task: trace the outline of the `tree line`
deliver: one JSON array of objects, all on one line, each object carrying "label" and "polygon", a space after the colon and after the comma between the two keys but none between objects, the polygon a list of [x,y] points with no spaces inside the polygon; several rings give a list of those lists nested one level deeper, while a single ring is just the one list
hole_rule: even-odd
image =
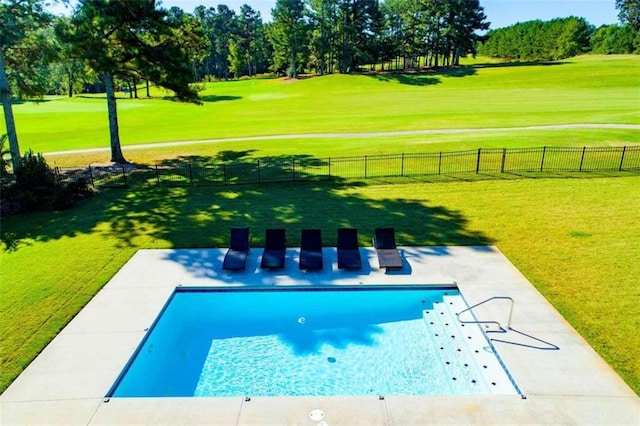
[{"label": "tree line", "polygon": [[[354,72],[394,61],[406,64],[423,63],[427,66],[457,65],[461,56],[476,54],[514,60],[556,60],[588,52],[609,54],[640,52],[640,31],[633,26],[633,19],[638,19],[632,1],[616,0],[624,25],[609,25],[595,28],[583,18],[572,17],[543,21],[530,21],[482,33],[490,27],[478,0],[283,0],[277,0],[272,12],[273,21],[264,23],[259,12],[246,4],[237,12],[223,4],[213,7],[198,6],[191,14],[175,6],[165,11],[165,21],[171,21],[179,38],[188,48],[190,81],[208,81],[269,73],[294,77],[303,72],[321,74]],[[72,49],[73,41],[63,37],[60,27],[75,25],[83,11],[103,3],[115,11],[119,8],[131,15],[133,6],[138,6],[136,13],[150,13],[158,8],[154,1],[80,1],[72,17],[52,16],[43,11],[44,0],[7,0],[0,7],[9,35],[16,26],[10,21],[24,19],[28,13],[15,13],[15,4],[30,4],[33,28],[23,36],[19,48],[2,46],[8,82],[15,97],[30,97],[45,94],[73,94],[82,91],[106,91],[104,76]],[[132,97],[137,97],[139,84],[150,81],[132,65],[113,73],[113,83]]]},{"label": "tree line", "polygon": [[[192,81],[233,78],[268,73],[293,76],[303,72],[326,73],[349,73],[371,64],[400,57],[428,56],[431,67],[459,64],[459,58],[476,52],[477,32],[487,30],[489,26],[478,0],[335,0],[277,0],[272,12],[274,20],[264,23],[259,11],[244,3],[237,12],[223,4],[213,7],[198,6],[191,14],[175,6],[165,11],[152,0],[80,0],[71,16],[53,16],[44,10],[45,0],[7,0],[0,5],[2,21],[22,16],[28,28],[18,45],[10,43],[3,48],[14,95],[28,97],[40,94],[72,94],[94,86],[104,92],[103,76],[76,51],[80,41],[89,42],[81,33],[89,28],[83,23],[99,15],[110,14],[116,23],[130,16],[130,22],[121,22],[125,28],[133,26],[135,20],[152,20],[152,14],[161,11],[164,22],[173,24],[175,34],[192,52],[189,63]],[[132,64],[113,74],[115,84],[134,94],[138,84],[145,80]],[[140,64],[142,58],[133,56],[140,46],[137,36],[121,42],[133,44],[126,53]],[[73,40],[66,36],[75,25],[78,36]],[[10,32],[17,26],[8,22],[7,28]]]},{"label": "tree line", "polygon": [[427,56],[432,66],[459,64],[459,57],[475,53],[477,32],[488,29],[489,25],[478,0],[388,0],[384,2],[373,0],[277,0],[272,11],[272,22],[263,23],[260,13],[244,4],[238,14],[224,5],[213,8],[197,7],[193,14],[201,23],[209,41],[209,52],[206,58],[197,65],[197,77],[201,79],[210,76],[218,78],[238,77],[268,72],[295,77],[301,72],[328,73],[351,73],[364,66],[402,56]]},{"label": "tree line", "polygon": [[486,39],[479,47],[479,54],[486,56],[512,60],[535,61],[543,61],[558,60],[589,52],[603,54],[619,54],[640,53],[640,31],[634,29],[630,24],[620,25],[606,25],[597,29],[588,23],[584,18],[574,17],[553,19],[549,21],[533,20],[490,31],[486,35]]}]

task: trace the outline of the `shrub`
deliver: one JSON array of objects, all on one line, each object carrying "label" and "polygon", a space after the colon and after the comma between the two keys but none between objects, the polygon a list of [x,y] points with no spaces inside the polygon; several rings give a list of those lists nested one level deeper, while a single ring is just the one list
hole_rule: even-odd
[{"label": "shrub", "polygon": [[88,182],[84,179],[79,179],[63,184],[58,182],[56,175],[46,162],[42,155],[28,151],[22,158],[21,165],[15,172],[15,182],[3,180],[3,192],[1,210],[2,216],[28,211],[52,208],[57,209],[66,209],[72,207],[80,199],[92,194]]},{"label": "shrub", "polygon": [[57,210],[67,209],[72,207],[81,199],[93,194],[86,179],[80,177],[78,180],[63,184],[58,185],[53,202],[53,207]]},{"label": "shrub", "polygon": [[2,186],[3,193],[6,187],[12,180],[12,175],[9,171],[10,162],[4,158],[5,156],[10,155],[9,149],[5,147],[5,144],[8,139],[7,135],[5,134],[0,137],[0,182]]},{"label": "shrub", "polygon": [[259,79],[273,79],[278,77],[279,76],[275,73],[267,72],[264,73],[255,75],[254,78]]},{"label": "shrub", "polygon": [[42,194],[51,193],[55,187],[55,174],[41,154],[35,154],[30,150],[22,157],[21,166],[15,171],[16,183],[21,190]]}]

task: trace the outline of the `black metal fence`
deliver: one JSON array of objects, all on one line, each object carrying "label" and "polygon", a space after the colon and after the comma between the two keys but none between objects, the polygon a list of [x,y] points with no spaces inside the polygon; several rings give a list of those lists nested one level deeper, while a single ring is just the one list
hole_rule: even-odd
[{"label": "black metal fence", "polygon": [[187,162],[180,164],[158,164],[154,166],[122,165],[103,167],[55,168],[60,184],[84,178],[95,187],[116,186],[165,186],[212,185],[313,180],[385,178],[392,177],[418,177],[481,174],[545,172],[626,171],[640,171],[640,146],[622,147],[551,147],[512,149],[484,149],[450,152],[401,154],[315,159],[317,158],[281,158],[202,165]]}]

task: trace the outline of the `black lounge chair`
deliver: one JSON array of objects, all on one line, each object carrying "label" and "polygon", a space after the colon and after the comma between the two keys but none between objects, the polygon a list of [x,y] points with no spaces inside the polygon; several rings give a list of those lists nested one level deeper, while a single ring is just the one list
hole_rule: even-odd
[{"label": "black lounge chair", "polygon": [[375,228],[375,235],[373,243],[377,253],[380,268],[391,269],[400,269],[404,266],[399,252],[396,247],[395,238],[395,233],[393,228]]},{"label": "black lounge chair", "polygon": [[351,228],[338,228],[338,235],[337,249],[338,269],[361,269],[362,265],[361,256],[358,243],[357,229]]},{"label": "black lounge chair", "polygon": [[223,270],[243,270],[245,269],[249,251],[249,228],[232,228],[230,234],[230,241],[229,248],[223,260]]},{"label": "black lounge chair", "polygon": [[265,246],[262,257],[261,264],[261,268],[266,269],[283,269],[285,265],[285,254],[286,250],[285,229],[266,229],[266,235]]},{"label": "black lounge chair", "polygon": [[304,270],[321,270],[323,266],[322,245],[321,230],[319,229],[303,229],[301,232],[301,244],[299,264],[299,269]]}]

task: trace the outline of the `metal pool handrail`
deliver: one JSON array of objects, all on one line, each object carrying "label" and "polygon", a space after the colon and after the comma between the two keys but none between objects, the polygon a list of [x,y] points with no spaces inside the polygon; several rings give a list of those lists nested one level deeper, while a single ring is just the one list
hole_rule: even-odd
[{"label": "metal pool handrail", "polygon": [[[459,322],[463,324],[495,324],[500,328],[501,332],[505,332],[509,329],[511,329],[511,321],[513,312],[514,304],[515,303],[512,297],[506,296],[493,296],[463,310],[455,314]],[[509,300],[511,303],[507,326],[506,330],[499,322],[494,320],[482,321],[481,320],[465,321],[460,319],[460,315],[468,311],[471,311],[475,308],[488,302],[496,299],[503,300]]]}]

